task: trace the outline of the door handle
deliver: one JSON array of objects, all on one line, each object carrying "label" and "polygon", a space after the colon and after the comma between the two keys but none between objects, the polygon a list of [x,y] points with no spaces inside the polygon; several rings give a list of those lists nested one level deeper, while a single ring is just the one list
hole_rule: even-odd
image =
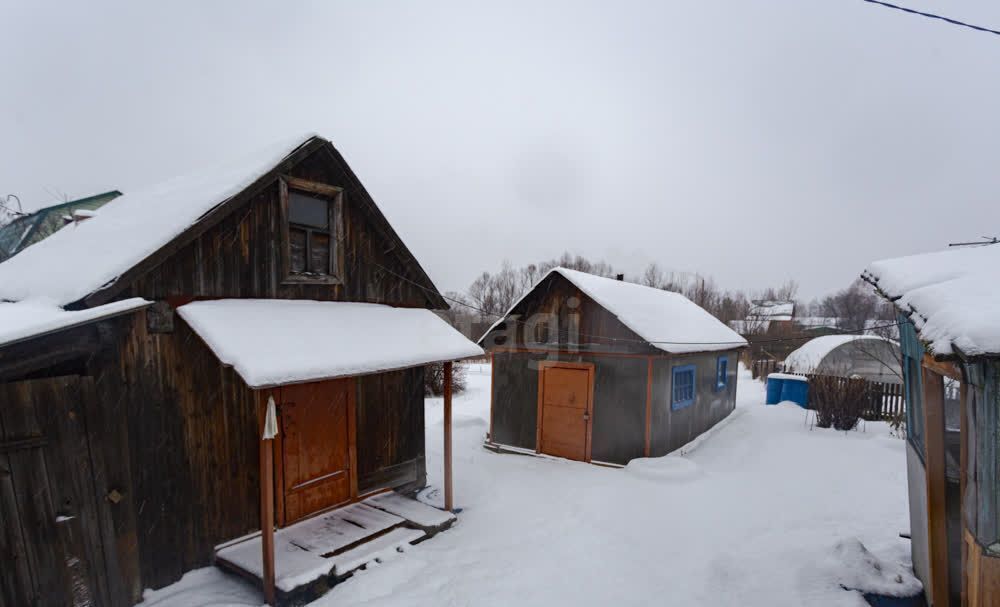
[{"label": "door handle", "polygon": [[584,421],[588,421],[590,420],[590,416],[589,413],[584,413],[583,416]]}]

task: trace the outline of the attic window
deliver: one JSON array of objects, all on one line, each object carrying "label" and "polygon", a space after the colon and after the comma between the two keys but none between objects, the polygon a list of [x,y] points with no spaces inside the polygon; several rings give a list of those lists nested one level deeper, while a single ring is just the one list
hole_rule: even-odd
[{"label": "attic window", "polygon": [[282,180],[282,208],[284,216],[286,282],[301,282],[339,283],[342,279],[342,234],[341,223],[342,190],[334,186],[287,177]]}]

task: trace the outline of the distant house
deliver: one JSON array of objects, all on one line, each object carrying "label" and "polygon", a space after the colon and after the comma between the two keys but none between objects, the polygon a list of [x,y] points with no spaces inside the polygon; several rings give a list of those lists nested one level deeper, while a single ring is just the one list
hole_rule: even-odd
[{"label": "distant house", "polygon": [[[907,470],[913,567],[932,606],[961,605],[984,607],[1000,605],[1000,287],[1000,244],[961,248],[876,262],[867,267],[862,277],[896,306],[899,316],[907,411]],[[958,412],[951,414],[946,390],[950,380],[959,384]]]},{"label": "distant house", "polygon": [[[268,603],[298,602],[330,587],[379,554],[429,537],[454,521],[454,515],[408,498],[426,485],[424,365],[443,362],[447,378],[452,361],[484,353],[432,312],[448,305],[336,148],[322,137],[305,135],[235,161],[113,199],[94,217],[35,244],[0,265],[0,303],[0,321],[0,603],[5,605],[129,607],[142,599],[143,589],[167,586],[192,569],[215,564],[238,573],[261,587]],[[450,460],[445,458],[444,503],[451,508]],[[445,396],[445,432],[450,432],[450,400]]]},{"label": "distant house", "polygon": [[745,340],[704,310],[680,294],[561,268],[552,269],[479,340],[493,359],[491,414],[487,446],[499,450],[545,454],[586,462],[623,465],[635,458],[664,455],[682,446],[727,416],[735,406],[738,351],[747,345]]},{"label": "distant house", "polygon": [[791,326],[795,311],[795,302],[789,301],[753,300],[746,316],[743,320],[733,320],[728,323],[731,328],[745,337],[767,334],[773,330],[779,333]]},{"label": "distant house", "polygon": [[898,343],[876,336],[852,335],[827,335],[812,339],[788,355],[784,361],[784,370],[791,373],[815,374],[849,378],[857,377],[874,382],[898,384],[902,382],[901,355]]},{"label": "distant house", "polygon": [[0,228],[0,262],[12,257],[29,246],[46,238],[69,223],[88,218],[103,205],[121,195],[120,191],[115,190],[84,198],[62,203],[38,210],[30,214],[18,217],[8,224]]}]

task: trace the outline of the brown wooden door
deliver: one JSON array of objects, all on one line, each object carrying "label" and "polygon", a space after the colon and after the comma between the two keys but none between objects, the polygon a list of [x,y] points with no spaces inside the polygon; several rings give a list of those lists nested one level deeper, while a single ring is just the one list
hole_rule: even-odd
[{"label": "brown wooden door", "polygon": [[541,363],[539,393],[538,452],[580,461],[590,461],[590,435],[592,407],[592,389],[593,365],[564,363],[552,364]]},{"label": "brown wooden door", "polygon": [[280,408],[281,430],[280,435],[281,463],[279,483],[282,507],[278,513],[281,524],[288,524],[328,508],[349,501],[355,494],[353,475],[354,391],[355,385],[352,378],[281,387]]},{"label": "brown wooden door", "polygon": [[97,502],[95,480],[105,474],[92,466],[90,441],[86,431],[85,412],[94,405],[94,387],[91,377],[65,376],[0,384],[0,551],[0,606],[83,607],[113,604],[107,588],[108,572],[105,568],[101,523],[108,518],[108,505]]}]

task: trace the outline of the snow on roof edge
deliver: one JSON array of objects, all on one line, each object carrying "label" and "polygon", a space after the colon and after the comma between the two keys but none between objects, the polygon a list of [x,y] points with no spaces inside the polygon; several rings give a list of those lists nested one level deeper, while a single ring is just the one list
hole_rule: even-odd
[{"label": "snow on roof edge", "polygon": [[[48,297],[60,305],[67,305],[81,300],[117,282],[120,277],[159,251],[224,204],[240,194],[314,140],[330,141],[315,133],[307,133],[241,154],[240,158],[221,157],[219,162],[165,180],[112,199],[102,208],[103,212],[84,222],[73,223],[0,263],[0,300],[19,301],[35,297]],[[72,270],[66,268],[66,260],[73,255],[78,263]]]},{"label": "snow on roof edge", "polygon": [[[613,314],[624,325],[635,333],[648,344],[664,352],[675,354],[687,354],[735,349],[747,346],[747,341],[727,325],[681,294],[673,292],[587,273],[559,266],[551,269],[529,289],[476,341],[481,346],[486,336],[509,317],[515,308],[525,299],[544,281],[554,273],[558,273],[573,284],[599,305]],[[701,342],[682,340],[673,341],[665,339],[661,336],[649,337],[644,330],[615,310],[617,306],[610,304],[582,283],[581,277],[617,283],[632,288],[648,289],[662,295],[665,299],[669,297],[675,297],[701,312],[716,323],[735,338],[731,341],[718,340]]]},{"label": "snow on roof edge", "polygon": [[22,306],[18,312],[32,310],[38,314],[23,325],[20,330],[0,331],[0,347],[4,347],[77,327],[94,322],[133,312],[152,305],[152,302],[139,297],[135,297],[81,310],[67,311],[54,304],[45,305],[33,300],[18,302],[0,303],[0,313],[7,306]]},{"label": "snow on roof edge", "polygon": [[249,387],[256,389],[379,373],[480,356],[485,352],[429,309],[392,307],[384,304],[274,299],[219,299],[192,302],[177,308],[178,313],[213,353],[220,363],[233,369]]}]

